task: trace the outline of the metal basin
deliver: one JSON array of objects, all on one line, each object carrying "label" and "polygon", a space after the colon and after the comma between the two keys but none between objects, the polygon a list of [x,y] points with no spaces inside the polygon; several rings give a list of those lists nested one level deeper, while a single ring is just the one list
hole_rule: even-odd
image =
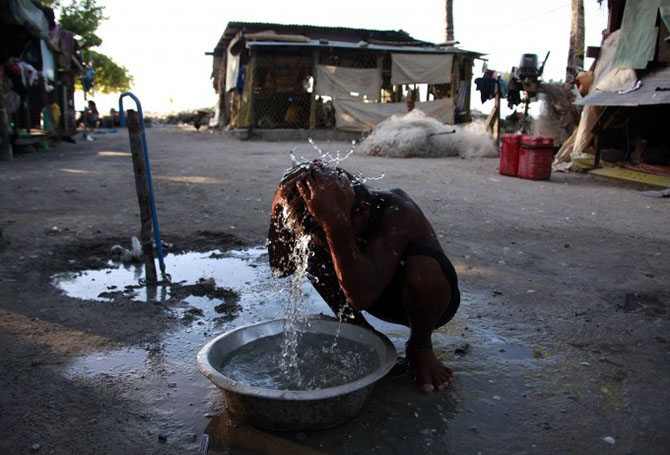
[{"label": "metal basin", "polygon": [[347,384],[316,390],[280,390],[255,387],[235,381],[221,374],[214,366],[220,366],[227,355],[238,348],[257,339],[283,333],[283,320],[279,319],[240,327],[218,336],[206,344],[197,355],[197,363],[201,372],[218,387],[222,390],[229,416],[234,422],[244,421],[259,427],[272,430],[309,430],[330,428],[346,422],[362,410],[371,394],[375,382],[389,372],[396,360],[396,350],[388,338],[383,335],[361,327],[339,322],[331,318],[316,315],[307,317],[309,324],[301,324],[299,331],[334,335],[340,325],[339,336],[371,347],[378,356],[379,367],[366,376]]}]

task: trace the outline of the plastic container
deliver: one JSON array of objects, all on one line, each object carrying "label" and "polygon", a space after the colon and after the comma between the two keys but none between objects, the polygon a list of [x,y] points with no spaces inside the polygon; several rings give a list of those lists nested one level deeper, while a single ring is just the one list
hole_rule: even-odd
[{"label": "plastic container", "polygon": [[545,136],[532,137],[524,135],[521,139],[517,176],[524,179],[541,180],[549,179],[551,175],[551,169],[553,158],[553,138]]},{"label": "plastic container", "polygon": [[501,137],[499,172],[502,175],[517,176],[518,163],[519,159],[519,152],[522,135],[520,134],[506,134]]}]

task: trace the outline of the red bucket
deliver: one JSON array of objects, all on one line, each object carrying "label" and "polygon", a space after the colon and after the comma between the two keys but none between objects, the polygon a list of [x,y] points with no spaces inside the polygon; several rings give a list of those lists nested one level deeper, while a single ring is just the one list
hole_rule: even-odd
[{"label": "red bucket", "polygon": [[516,176],[517,174],[519,155],[519,151],[522,135],[518,134],[506,134],[501,137],[499,172],[501,175]]},{"label": "red bucket", "polygon": [[553,158],[553,138],[545,136],[532,137],[530,136],[523,136],[520,147],[517,176],[524,179],[543,180],[549,179],[551,175],[551,169]]}]

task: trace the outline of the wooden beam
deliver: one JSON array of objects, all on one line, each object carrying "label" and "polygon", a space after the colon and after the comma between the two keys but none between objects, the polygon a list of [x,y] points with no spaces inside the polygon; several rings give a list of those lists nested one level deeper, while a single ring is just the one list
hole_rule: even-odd
[{"label": "wooden beam", "polygon": [[247,104],[246,122],[246,126],[250,128],[252,127],[254,119],[254,112],[255,84],[255,77],[257,61],[257,55],[255,47],[251,47],[250,52],[249,71],[249,75],[247,83],[249,88]]},{"label": "wooden beam", "polygon": [[145,264],[145,276],[147,284],[157,283],[157,274],[154,259],[153,234],[151,207],[151,201],[147,177],[147,172],[144,155],[144,150],[139,116],[137,112],[133,110],[128,110],[127,115],[126,124],[128,129],[137,196],[140,209],[141,230],[140,236]]},{"label": "wooden beam", "polygon": [[316,109],[316,85],[317,81],[316,77],[317,71],[317,67],[319,63],[319,49],[315,49],[312,53],[312,90],[310,102],[310,107],[309,128],[314,129],[317,127],[316,122],[317,122]]},{"label": "wooden beam", "polygon": [[0,146],[0,160],[5,161],[13,160],[13,154],[10,142],[9,141],[9,119],[4,102],[5,97],[3,80],[4,76],[0,71],[0,140],[3,142]]}]

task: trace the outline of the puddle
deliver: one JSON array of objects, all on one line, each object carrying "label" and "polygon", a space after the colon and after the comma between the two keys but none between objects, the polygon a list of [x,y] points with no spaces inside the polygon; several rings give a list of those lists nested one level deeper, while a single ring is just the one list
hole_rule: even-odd
[{"label": "puddle", "polygon": [[[218,250],[202,253],[191,252],[182,254],[168,255],[165,258],[166,273],[170,275],[173,283],[194,284],[203,278],[215,278],[218,286],[240,288],[258,282],[259,274],[254,268],[262,265],[260,259],[266,253],[266,249],[260,247],[247,250],[236,250],[224,253]],[[122,265],[109,260],[107,269],[62,273],[56,274],[52,279],[52,283],[71,297],[86,300],[113,301],[115,293],[121,293],[136,301],[166,300],[170,297],[169,286],[147,287],[138,285],[144,277],[143,265]]]},{"label": "puddle", "polygon": [[[202,432],[209,420],[205,415],[213,408],[220,407],[222,401],[217,389],[197,370],[195,356],[205,343],[217,335],[238,326],[278,318],[284,314],[285,300],[288,296],[282,281],[272,278],[265,249],[260,247],[223,253],[219,251],[166,256],[166,268],[173,281],[188,289],[202,279],[213,279],[217,288],[229,289],[235,294],[237,311],[220,313],[216,309],[225,299],[188,295],[172,306],[173,317],[178,320],[174,330],[167,334],[155,345],[93,353],[75,360],[64,372],[69,379],[106,383],[111,378],[115,378],[121,385],[127,398],[145,403],[161,414],[167,414]],[[74,274],[59,274],[54,276],[52,283],[71,297],[96,301],[110,301],[114,299],[103,293],[136,286],[143,275],[140,267],[115,266],[109,269],[87,271]],[[303,313],[332,313],[310,284],[303,283]],[[146,288],[133,289],[132,299],[142,303],[153,299],[147,297]],[[170,295],[169,286],[157,293],[158,300],[167,300]]]},{"label": "puddle", "polygon": [[[238,326],[283,317],[288,291],[284,281],[272,278],[265,247],[226,252],[190,253],[166,256],[167,272],[185,289],[203,279],[213,279],[216,287],[228,289],[235,298],[236,311],[220,313],[215,308],[228,298],[188,295],[170,304],[176,322],[173,330],[151,345],[90,354],[73,361],[64,373],[70,379],[114,388],[121,397],[139,404],[150,413],[166,416],[173,426],[163,430],[179,435],[199,435],[224,412],[220,392],[197,370],[195,358],[202,346],[217,335]],[[413,433],[425,444],[453,444],[458,432],[472,433],[471,427],[486,424],[490,429],[503,431],[509,419],[509,406],[521,406],[528,387],[528,372],[544,361],[535,356],[536,350],[512,339],[504,339],[489,328],[491,322],[475,319],[473,313],[482,298],[464,292],[465,301],[454,320],[434,333],[433,342],[437,356],[457,372],[457,379],[450,392],[432,396],[416,395],[414,384],[405,377],[392,379],[380,386],[369,417],[361,417],[365,423],[360,431],[352,429],[354,424],[316,434],[308,446],[318,449],[339,437],[348,439],[351,449],[378,450],[361,444],[371,427],[378,427],[384,448],[410,447]],[[54,275],[54,284],[72,297],[96,301],[113,300],[102,293],[136,285],[142,277],[141,269],[116,267],[111,269]],[[387,323],[366,315],[370,323],[390,338],[399,352],[403,353],[409,330],[404,327]],[[312,286],[304,281],[302,314],[322,313],[330,315],[331,311]],[[146,294],[146,289],[133,289],[132,299],[142,302],[153,299],[167,300],[171,289],[158,290],[155,297]],[[446,426],[450,427],[449,441],[445,441],[445,433],[432,431],[437,425]],[[455,348],[467,345],[465,352],[458,353]],[[427,423],[414,416],[423,415],[431,422]],[[387,416],[383,423],[375,415]],[[407,421],[417,422],[408,426]]]}]

